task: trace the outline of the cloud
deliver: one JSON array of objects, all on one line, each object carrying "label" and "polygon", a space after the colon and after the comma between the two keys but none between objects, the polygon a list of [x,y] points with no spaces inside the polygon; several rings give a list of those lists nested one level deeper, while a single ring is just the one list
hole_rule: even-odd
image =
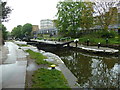
[{"label": "cloud", "polygon": [[5,22],[3,23],[7,28],[8,31],[10,31],[15,27],[18,25],[24,25],[26,23],[30,23],[34,25],[38,25],[40,24],[40,20],[45,19],[51,19],[55,18],[55,14],[56,16],[57,11],[56,7],[57,3],[59,0],[7,0],[7,5],[11,7],[13,9],[14,9],[10,15],[10,20],[9,22]]}]

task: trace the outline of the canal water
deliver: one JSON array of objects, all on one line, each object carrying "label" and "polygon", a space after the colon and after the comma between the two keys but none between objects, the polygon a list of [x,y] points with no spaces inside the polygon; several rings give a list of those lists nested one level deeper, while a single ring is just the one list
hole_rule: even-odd
[{"label": "canal water", "polygon": [[120,71],[119,68],[120,70],[119,60],[120,62],[119,58],[114,56],[98,55],[86,53],[84,53],[76,49],[68,48],[63,48],[65,49],[54,50],[56,51],[51,51],[51,52],[56,54],[63,60],[65,64],[72,73],[76,76],[78,80],[77,82],[79,83],[81,89],[82,88],[119,88],[120,84],[119,73],[120,75]]}]

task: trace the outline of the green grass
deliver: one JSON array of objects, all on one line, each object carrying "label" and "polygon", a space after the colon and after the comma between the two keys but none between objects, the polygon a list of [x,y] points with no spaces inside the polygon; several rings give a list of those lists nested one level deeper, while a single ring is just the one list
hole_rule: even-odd
[{"label": "green grass", "polygon": [[46,68],[41,68],[36,71],[35,72],[32,79],[33,80],[33,84],[32,87],[35,88],[70,88],[67,83],[66,79],[65,79],[63,74],[59,71],[55,69],[54,70],[44,69]]},{"label": "green grass", "polygon": [[21,44],[17,44],[17,45],[22,47],[27,46],[29,45]]},{"label": "green grass", "polygon": [[[97,37],[97,34],[96,36],[94,35],[86,35],[79,38],[79,43],[85,44],[87,40],[88,39],[89,39],[91,44],[97,44],[99,41],[100,43],[105,45],[106,43],[106,38]],[[120,46],[120,38],[116,37],[118,38],[114,37],[116,38],[108,38],[108,44],[112,44],[111,45],[115,44],[119,44]]]},{"label": "green grass", "polygon": [[27,52],[30,54],[30,58],[35,59],[35,61],[38,65],[42,64],[46,64],[50,65],[53,64],[49,62],[44,60],[45,59],[47,59],[47,57],[42,55],[41,53],[35,52],[31,50],[26,50],[26,52]]},{"label": "green grass", "polygon": [[[65,89],[63,88],[67,88],[71,89],[70,88],[68,85],[68,83],[61,71],[55,70],[57,69],[51,70],[43,68],[41,68],[34,72],[33,76],[32,74],[32,79],[33,85],[32,83],[32,88],[61,88]],[[30,50],[26,50],[26,53],[27,51],[30,55],[29,54],[30,58],[35,59],[35,62],[39,65],[49,65],[54,64],[49,62],[48,62],[43,59],[47,59],[47,57],[46,57],[41,54],[37,52],[35,52],[29,49]]]}]

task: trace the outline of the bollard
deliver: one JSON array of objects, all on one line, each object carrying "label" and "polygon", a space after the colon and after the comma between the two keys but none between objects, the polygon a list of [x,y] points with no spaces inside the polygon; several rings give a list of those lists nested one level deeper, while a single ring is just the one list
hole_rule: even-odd
[{"label": "bollard", "polygon": [[108,46],[108,38],[106,38],[106,46]]},{"label": "bollard", "polygon": [[76,44],[76,48],[77,46],[77,42],[78,44],[79,39],[75,39],[74,41]]},{"label": "bollard", "polygon": [[89,39],[87,39],[87,46],[89,46]]},{"label": "bollard", "polygon": [[55,69],[56,65],[51,65],[51,69]]},{"label": "bollard", "polygon": [[99,41],[98,46],[98,48],[100,48],[100,44],[101,45]]},{"label": "bollard", "polygon": [[76,48],[77,46],[78,41],[74,42],[76,43]]}]

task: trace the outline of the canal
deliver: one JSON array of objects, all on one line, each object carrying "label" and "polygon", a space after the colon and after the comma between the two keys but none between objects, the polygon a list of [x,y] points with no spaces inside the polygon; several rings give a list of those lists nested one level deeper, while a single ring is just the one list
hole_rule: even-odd
[{"label": "canal", "polygon": [[49,51],[56,54],[64,61],[65,64],[72,73],[76,76],[78,80],[77,82],[79,83],[81,89],[82,88],[119,88],[120,84],[118,83],[120,82],[119,77],[120,72],[119,68],[120,68],[119,62],[119,58],[114,56],[98,55],[86,53],[81,52],[81,51],[74,48],[65,48],[61,49],[52,51]]}]

